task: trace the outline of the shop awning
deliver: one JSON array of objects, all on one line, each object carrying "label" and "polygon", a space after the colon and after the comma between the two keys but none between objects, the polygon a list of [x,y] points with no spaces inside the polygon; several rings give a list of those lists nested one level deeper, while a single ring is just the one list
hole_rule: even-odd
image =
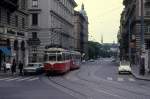
[{"label": "shop awning", "polygon": [[6,47],[0,47],[0,51],[1,51],[7,56],[11,56],[11,49]]}]

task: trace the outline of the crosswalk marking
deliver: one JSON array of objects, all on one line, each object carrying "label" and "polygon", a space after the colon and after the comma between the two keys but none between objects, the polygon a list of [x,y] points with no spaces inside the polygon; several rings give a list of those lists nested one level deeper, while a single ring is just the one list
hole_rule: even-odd
[{"label": "crosswalk marking", "polygon": [[39,77],[34,76],[30,76],[28,77],[12,77],[0,78],[0,81],[4,81],[8,82],[15,81],[21,82],[22,81],[34,81],[39,79]]},{"label": "crosswalk marking", "polygon": [[34,77],[26,77],[26,78],[15,80],[18,81],[22,81],[32,79]]},{"label": "crosswalk marking", "polygon": [[[130,78],[126,77],[128,78],[119,77],[118,76],[117,81],[121,82],[125,81],[129,81],[132,82],[137,81],[133,78],[129,77]],[[115,81],[116,80],[111,77],[107,77],[106,79],[110,81],[114,81],[113,80]]]},{"label": "crosswalk marking", "polygon": [[117,78],[117,80],[121,82],[125,80],[122,78]]},{"label": "crosswalk marking", "polygon": [[129,81],[134,82],[135,80],[136,79],[130,78],[129,77]]},{"label": "crosswalk marking", "polygon": [[107,80],[111,80],[112,81],[113,80],[112,77],[107,77]]},{"label": "crosswalk marking", "polygon": [[19,77],[17,78],[13,78],[5,80],[6,81],[11,81],[16,80],[21,78]]},{"label": "crosswalk marking", "polygon": [[7,78],[1,78],[0,80],[8,80],[13,78],[11,77]]},{"label": "crosswalk marking", "polygon": [[35,78],[30,79],[27,81],[32,81],[40,79],[37,77]]}]

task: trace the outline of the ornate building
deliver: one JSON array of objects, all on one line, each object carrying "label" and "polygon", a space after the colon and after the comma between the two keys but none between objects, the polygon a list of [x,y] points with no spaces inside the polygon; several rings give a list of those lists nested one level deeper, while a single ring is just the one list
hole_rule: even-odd
[{"label": "ornate building", "polygon": [[60,46],[64,48],[70,49],[74,49],[73,42],[74,44],[73,29],[73,23],[74,7],[78,6],[74,0],[29,0],[28,3],[28,10],[30,14],[29,17],[29,27],[28,42],[30,47],[29,48],[29,58],[30,62],[41,62],[43,61],[43,57],[44,49],[49,47],[50,46],[55,45]]},{"label": "ornate building", "polygon": [[88,38],[88,23],[89,25],[88,20],[88,18],[86,12],[84,8],[84,7],[83,3],[80,11],[75,11],[74,18],[74,32],[75,44],[75,48],[76,50],[81,52],[83,56],[84,54],[85,56],[86,60],[88,57],[88,44],[87,46]]},{"label": "ornate building", "polygon": [[26,0],[1,0],[0,3],[0,67],[2,63],[2,62],[6,61],[10,62],[14,59],[18,62],[19,60],[23,62],[23,63],[27,63],[27,59],[26,52],[27,54],[26,45],[26,38],[27,30],[26,32],[27,26],[26,28],[27,24],[27,5]]},{"label": "ornate building", "polygon": [[[127,59],[129,59],[130,54],[133,63],[137,62],[136,59],[139,54],[141,51],[142,45],[141,47],[142,39],[144,39],[144,41],[145,49],[148,50],[150,49],[150,9],[150,2],[149,0],[123,0],[123,4],[125,7],[123,12],[122,13],[121,18],[120,33],[118,35],[119,40],[120,44],[121,57]],[[142,38],[141,29],[142,31],[141,26],[144,30],[143,33],[144,34],[144,38]],[[144,21],[144,23],[142,27],[141,25],[142,21],[142,18]],[[140,16],[142,16],[143,13],[143,18]],[[143,1],[143,3],[141,2]],[[129,49],[130,47],[130,51]]]}]

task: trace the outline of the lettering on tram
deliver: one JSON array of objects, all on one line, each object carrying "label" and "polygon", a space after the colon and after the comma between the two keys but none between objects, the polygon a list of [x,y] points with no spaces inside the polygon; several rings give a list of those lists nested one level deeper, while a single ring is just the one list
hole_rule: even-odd
[{"label": "lettering on tram", "polygon": [[58,48],[52,47],[53,48],[48,48],[45,50],[44,61],[45,61],[44,64],[44,69],[46,73],[46,74],[53,73],[65,73],[71,70],[77,69],[80,68],[81,59],[81,55],[80,52],[67,50],[62,48]]}]

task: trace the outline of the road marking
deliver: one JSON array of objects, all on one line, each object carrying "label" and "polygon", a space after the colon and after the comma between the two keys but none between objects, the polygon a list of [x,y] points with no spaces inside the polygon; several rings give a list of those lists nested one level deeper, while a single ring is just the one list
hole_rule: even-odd
[{"label": "road marking", "polygon": [[136,79],[130,78],[129,77],[129,81],[134,82],[135,80]]},{"label": "road marking", "polygon": [[8,80],[13,78],[11,77],[7,78],[4,78],[0,79],[1,80]]},{"label": "road marking", "polygon": [[113,80],[112,77],[107,77],[107,80],[111,80],[112,81]]},{"label": "road marking", "polygon": [[101,93],[103,93],[111,96],[116,97],[120,99],[126,99],[116,94],[111,93],[106,91],[95,88],[94,87],[95,90]]},{"label": "road marking", "polygon": [[33,78],[32,76],[31,77],[27,77],[22,79],[15,80],[17,81],[21,81],[26,80]]},{"label": "road marking", "polygon": [[35,78],[33,78],[26,81],[32,81],[40,79],[37,77]]},{"label": "road marking", "polygon": [[20,77],[16,77],[18,78],[14,78],[6,80],[4,81],[11,81],[20,79]]},{"label": "road marking", "polygon": [[124,81],[124,80],[125,79],[121,78],[116,79],[121,82]]}]

